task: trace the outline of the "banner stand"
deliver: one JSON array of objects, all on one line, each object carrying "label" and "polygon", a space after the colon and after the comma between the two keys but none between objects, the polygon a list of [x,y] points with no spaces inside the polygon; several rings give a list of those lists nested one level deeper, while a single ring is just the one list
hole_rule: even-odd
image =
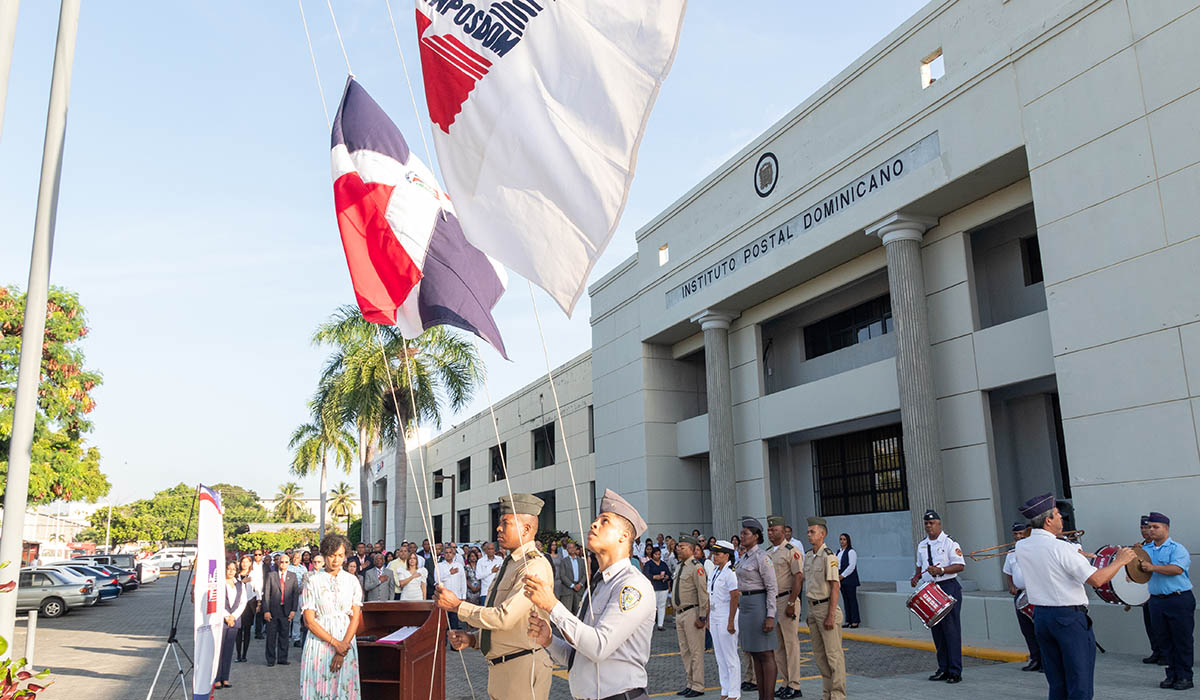
[{"label": "banner stand", "polygon": [[[173,653],[179,675],[173,679],[172,683],[163,697],[169,697],[173,692],[177,682],[184,698],[189,699],[187,675],[180,658],[180,653],[188,660],[188,672],[194,668],[193,661],[177,638],[178,623],[182,612],[179,596],[179,580],[182,576],[182,570],[176,578],[172,604],[171,622],[167,641],[161,659],[145,700],[151,700],[157,683],[163,670],[169,652]],[[189,512],[188,522],[183,532],[183,541],[169,543],[181,547],[186,544],[195,512],[200,489],[197,485]],[[188,571],[186,588],[192,581],[198,557],[198,551]]]}]

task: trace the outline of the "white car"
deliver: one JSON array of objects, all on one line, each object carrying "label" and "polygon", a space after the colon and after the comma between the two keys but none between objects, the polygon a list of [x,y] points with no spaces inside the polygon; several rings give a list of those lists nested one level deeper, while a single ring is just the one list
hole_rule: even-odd
[{"label": "white car", "polygon": [[159,552],[141,561],[143,565],[149,564],[156,567],[161,570],[169,569],[178,571],[184,568],[190,568],[192,564],[192,558],[180,553]]},{"label": "white car", "polygon": [[160,576],[160,567],[146,559],[138,563],[140,573],[139,584],[145,584],[158,580]]}]

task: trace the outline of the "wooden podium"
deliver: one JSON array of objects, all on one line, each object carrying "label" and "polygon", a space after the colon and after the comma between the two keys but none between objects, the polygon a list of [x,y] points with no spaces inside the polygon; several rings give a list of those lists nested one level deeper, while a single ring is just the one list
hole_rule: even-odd
[{"label": "wooden podium", "polygon": [[[448,618],[432,601],[407,602],[385,601],[363,603],[361,625],[356,635],[362,696],[363,700],[407,700],[416,699],[445,700],[445,660],[447,652]],[[375,641],[405,626],[415,626],[420,628],[401,643],[383,643]]]}]

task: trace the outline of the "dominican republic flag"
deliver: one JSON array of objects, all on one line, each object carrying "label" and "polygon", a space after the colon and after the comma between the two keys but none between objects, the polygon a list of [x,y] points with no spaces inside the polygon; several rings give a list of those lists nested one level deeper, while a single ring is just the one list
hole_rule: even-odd
[{"label": "dominican republic flag", "polygon": [[441,191],[432,173],[410,150],[399,129],[354,78],[349,78],[332,129],[332,176],[337,219],[357,301],[366,321],[397,326],[404,337],[413,338],[435,325],[450,325],[473,333],[490,343],[507,359],[503,342],[491,312],[506,287],[506,272],[467,241],[448,195]]},{"label": "dominican republic flag", "polygon": [[584,290],[589,273],[616,231],[633,179],[638,149],[653,105],[674,58],[687,0],[415,0],[417,29],[427,103],[444,183],[454,195],[467,238],[479,249],[546,290],[569,315]]}]

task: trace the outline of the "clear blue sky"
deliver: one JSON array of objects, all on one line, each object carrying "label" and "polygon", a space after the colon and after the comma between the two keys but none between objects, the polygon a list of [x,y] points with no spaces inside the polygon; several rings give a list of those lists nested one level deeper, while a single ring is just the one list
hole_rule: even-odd
[{"label": "clear blue sky", "polygon": [[[288,475],[287,435],[303,420],[323,354],[308,343],[313,328],[339,304],[354,302],[332,208],[328,134],[296,4],[291,2],[85,2],[80,23],[51,282],[78,291],[89,314],[86,364],[104,374],[90,440],[99,447],[116,502],[128,501],[181,481],[234,482],[271,496]],[[633,232],[924,5],[923,0],[781,1],[736,4],[692,0],[675,63],[643,140],[639,167],[620,230],[594,272],[595,280],[635,251]],[[57,2],[22,2],[0,151],[0,283],[25,286],[57,21]],[[355,75],[416,145],[416,125],[383,0],[333,1]],[[486,348],[492,397],[503,397],[545,372],[525,282],[514,275],[496,316],[514,362],[508,364]],[[346,71],[324,0],[305,1],[328,108],[335,110]],[[589,304],[585,296],[570,320],[539,290],[552,363],[564,362],[590,347]],[[412,3],[393,0],[407,59],[416,61]],[[486,407],[481,397],[460,416],[446,415],[445,427]],[[303,481],[306,495],[316,496],[316,478]]]}]

